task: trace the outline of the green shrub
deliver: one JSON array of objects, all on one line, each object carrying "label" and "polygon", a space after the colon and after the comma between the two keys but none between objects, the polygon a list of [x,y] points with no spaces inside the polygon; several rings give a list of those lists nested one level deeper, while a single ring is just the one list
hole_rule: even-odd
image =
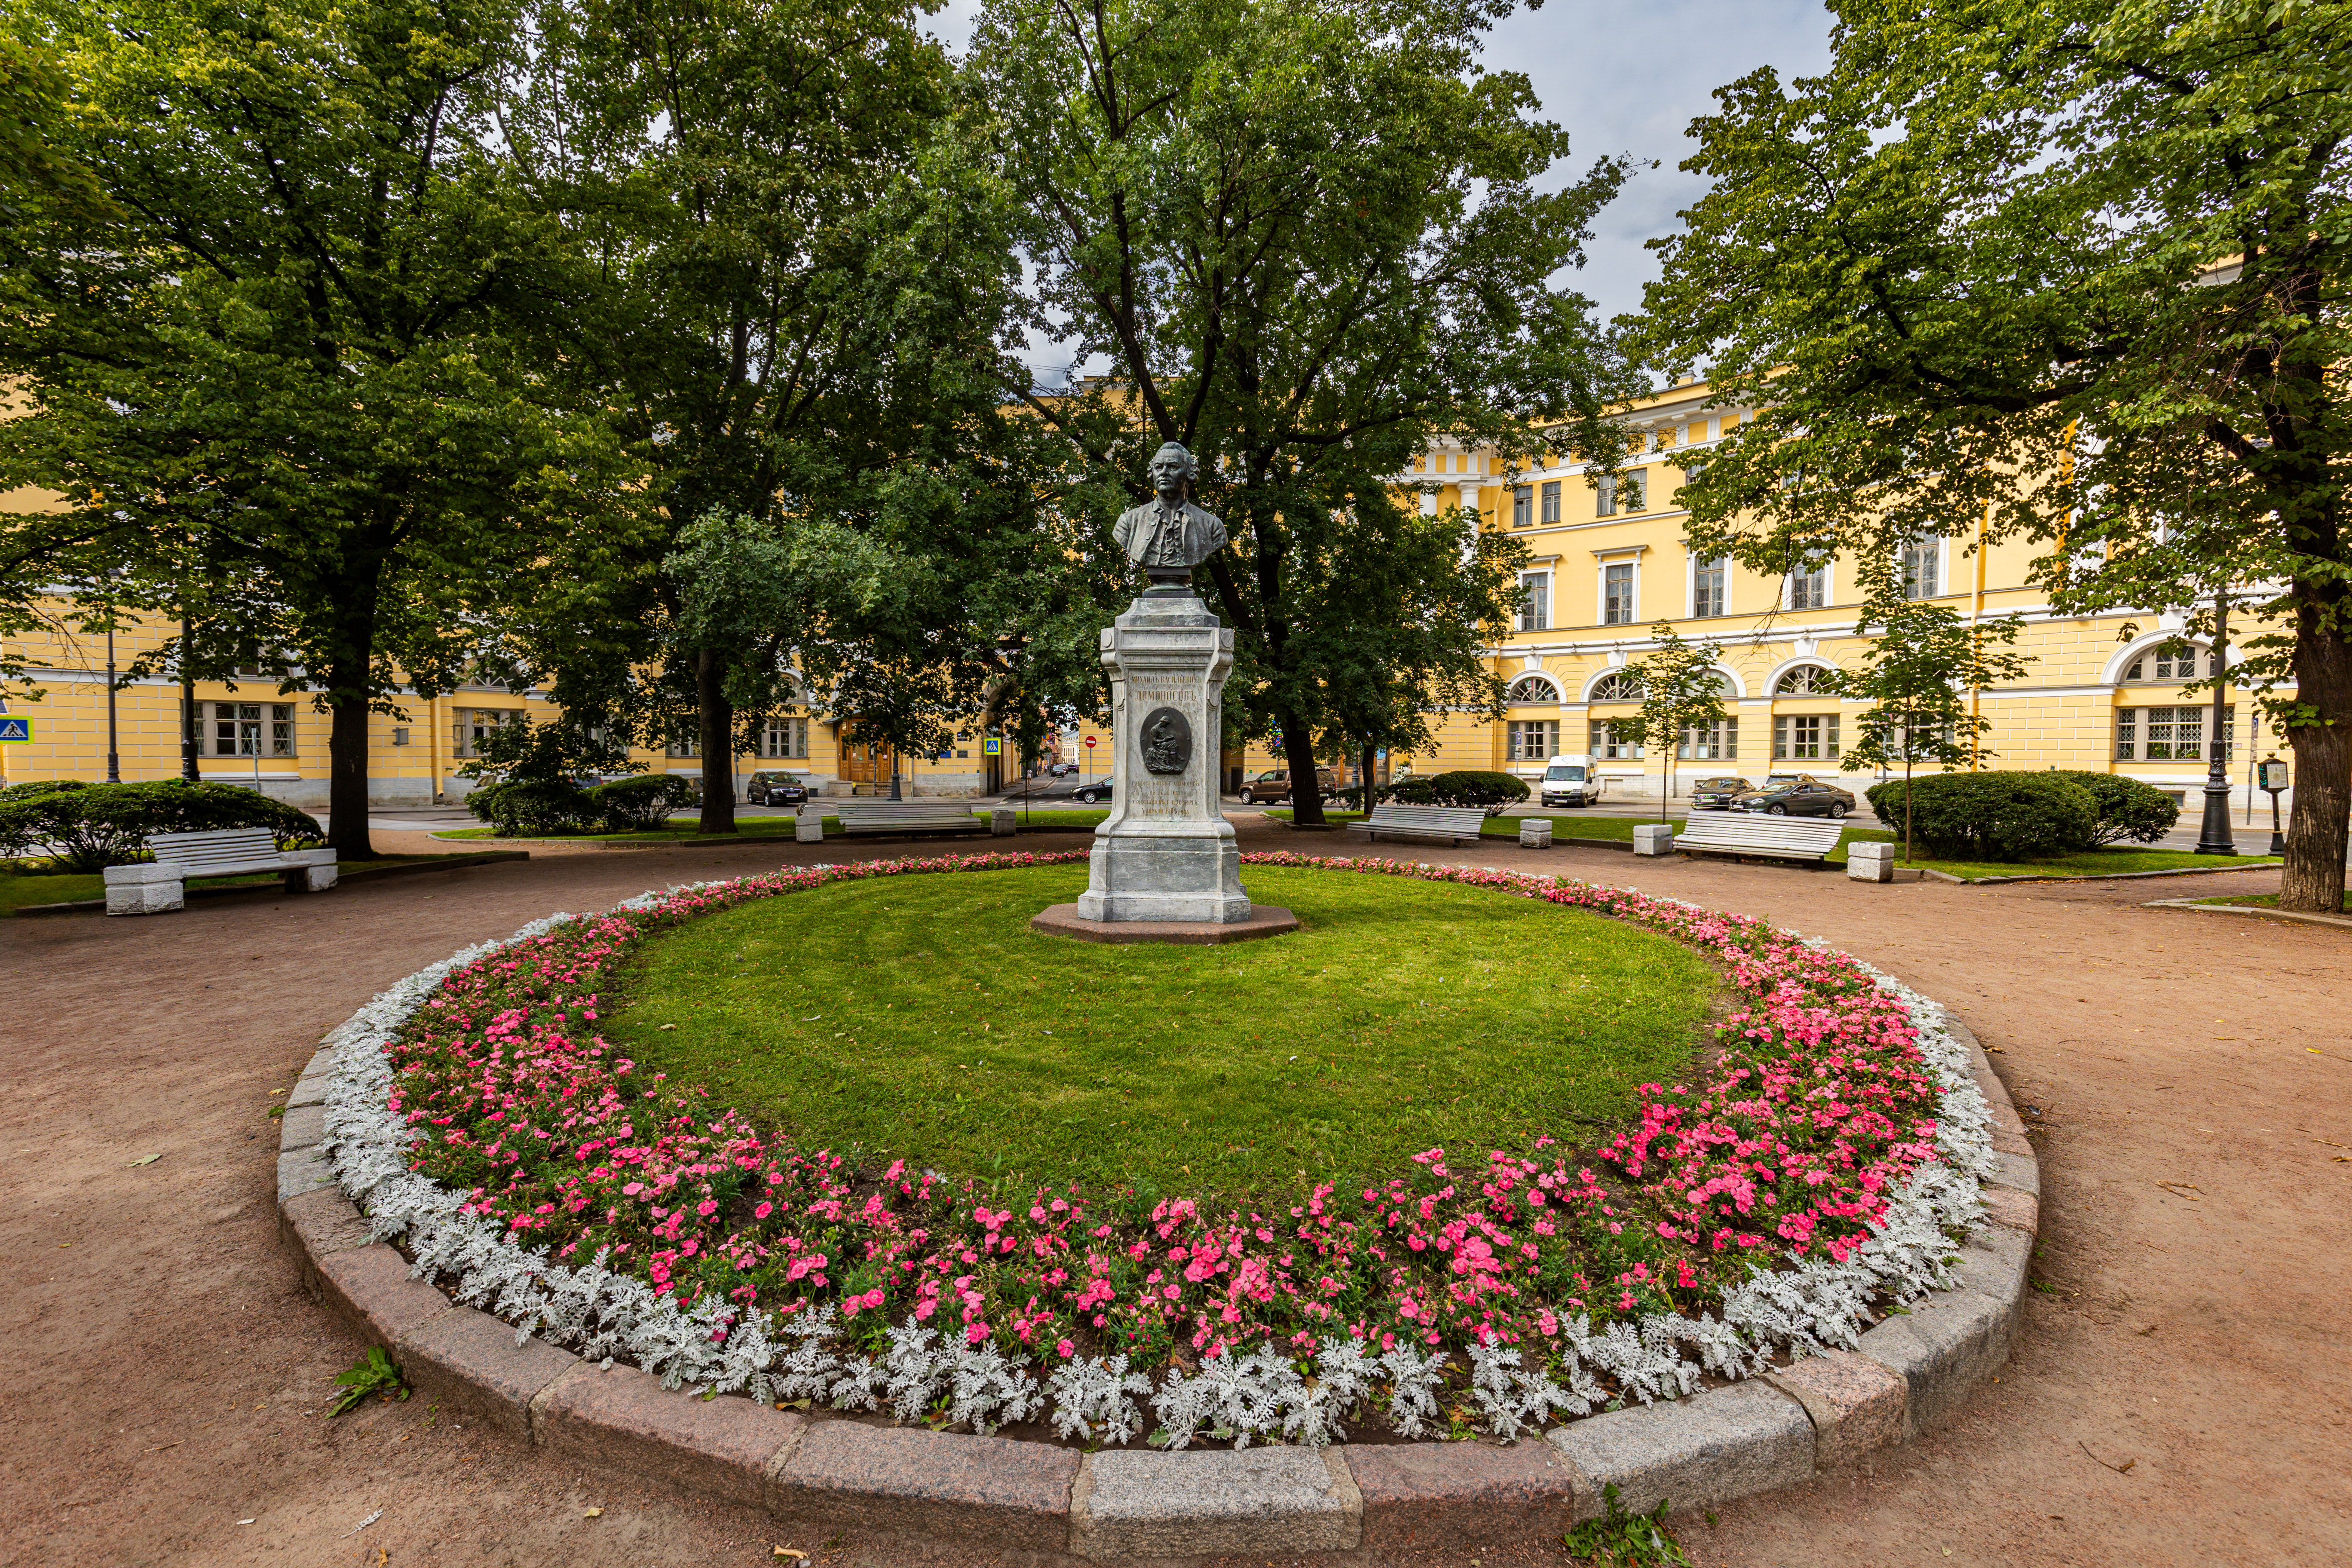
[{"label": "green shrub", "polygon": [[[2091,847],[2098,825],[2098,810],[2088,791],[2057,773],[2010,771],[1931,775],[1915,778],[1909,786],[1912,834],[1931,854],[1948,858],[2004,862],[2073,852]],[[1898,777],[1866,791],[1874,814],[1899,834],[1905,822],[1905,783]]]},{"label": "green shrub", "polygon": [[585,793],[614,831],[631,831],[660,828],[674,810],[695,802],[699,795],[692,780],[667,773],[642,774],[604,782]]},{"label": "green shrub", "polygon": [[590,793],[567,780],[525,779],[478,785],[466,796],[466,805],[477,818],[491,826],[497,837],[562,835],[591,831],[604,825],[604,810]]},{"label": "green shrub", "polygon": [[169,780],[131,784],[86,784],[79,780],[12,786],[0,793],[0,852],[15,856],[37,851],[51,856],[53,870],[86,875],[147,858],[143,839],[154,834],[260,826],[269,828],[278,849],[318,844],[324,836],[318,821],[297,808],[241,785]]},{"label": "green shrub", "polygon": [[1524,801],[1530,793],[1526,782],[1507,773],[1487,771],[1465,770],[1437,774],[1425,782],[1429,804],[1459,807],[1491,807]]},{"label": "green shrub", "polygon": [[2074,783],[2091,795],[2098,816],[2092,841],[2095,845],[2110,844],[2127,838],[2139,843],[2156,843],[2178,823],[2181,808],[2169,795],[2143,781],[2121,775],[2080,772],[2061,771],[2053,776]]}]

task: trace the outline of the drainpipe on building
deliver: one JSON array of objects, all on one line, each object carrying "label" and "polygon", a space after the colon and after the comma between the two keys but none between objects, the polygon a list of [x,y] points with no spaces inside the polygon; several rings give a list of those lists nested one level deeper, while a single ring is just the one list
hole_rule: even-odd
[{"label": "drainpipe on building", "polygon": [[117,703],[116,679],[117,672],[114,635],[110,628],[107,635],[107,702],[109,739],[107,780],[110,784],[121,782],[118,742]]},{"label": "drainpipe on building", "polygon": [[194,681],[190,660],[193,636],[192,622],[184,615],[179,665],[182,706],[181,718],[182,778],[191,784],[201,782],[199,761],[200,742],[194,691]]}]

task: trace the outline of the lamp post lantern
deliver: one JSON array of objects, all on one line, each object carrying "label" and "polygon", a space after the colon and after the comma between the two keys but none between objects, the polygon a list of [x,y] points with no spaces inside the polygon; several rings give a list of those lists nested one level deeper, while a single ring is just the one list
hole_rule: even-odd
[{"label": "lamp post lantern", "polygon": [[2229,737],[2226,723],[2226,616],[2228,603],[2225,594],[2216,594],[2215,633],[2211,653],[2214,692],[2208,746],[2209,764],[2200,841],[2193,851],[2198,854],[2237,856],[2228,816],[2229,786],[2224,758]]},{"label": "lamp post lantern", "polygon": [[2273,829],[2268,852],[2273,855],[2284,855],[2285,844],[2280,824],[2279,795],[2290,786],[2288,764],[2274,754],[2260,763],[2258,787],[2270,795],[2273,821]]}]

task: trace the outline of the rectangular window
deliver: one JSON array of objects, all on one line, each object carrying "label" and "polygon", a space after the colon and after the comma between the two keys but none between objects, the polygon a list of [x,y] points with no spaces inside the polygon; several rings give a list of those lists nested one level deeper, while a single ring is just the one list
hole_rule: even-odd
[{"label": "rectangular window", "polygon": [[1928,539],[1906,543],[1901,549],[1898,561],[1903,595],[1906,599],[1934,598],[1941,593],[1940,574],[1940,540]]},{"label": "rectangular window", "polygon": [[1562,487],[1560,481],[1546,481],[1542,487],[1542,498],[1541,521],[1546,526],[1561,522],[1561,496]]},{"label": "rectangular window", "polygon": [[1608,517],[1616,515],[1618,510],[1618,483],[1615,477],[1602,476],[1596,479],[1596,517]]},{"label": "rectangular window", "polygon": [[1549,572],[1522,574],[1520,580],[1522,598],[1517,619],[1517,629],[1522,632],[1549,629]]},{"label": "rectangular window", "polygon": [[803,759],[808,757],[808,721],[803,718],[788,718],[770,721],[763,731],[761,755],[767,758]]},{"label": "rectangular window", "polygon": [[1589,750],[1597,758],[1614,760],[1631,760],[1643,758],[1644,748],[1627,740],[1621,739],[1616,725],[1610,721],[1598,721],[1591,722]]},{"label": "rectangular window", "polygon": [[1508,761],[1517,763],[1538,763],[1546,762],[1559,751],[1559,724],[1557,721],[1513,721],[1508,723]]},{"label": "rectangular window", "polygon": [[1676,751],[1679,759],[1701,761],[1733,761],[1738,757],[1738,720],[1727,719],[1709,725],[1685,727]]},{"label": "rectangular window", "polygon": [[479,744],[493,730],[502,725],[519,724],[525,721],[526,714],[520,710],[460,710],[454,729],[454,750],[458,758],[475,758],[480,756]]},{"label": "rectangular window", "polygon": [[1530,526],[1533,520],[1533,488],[1528,486],[1515,487],[1513,498],[1512,527],[1521,529]]},{"label": "rectangular window", "polygon": [[1622,476],[1619,499],[1624,511],[1631,514],[1646,510],[1646,470],[1633,470]]},{"label": "rectangular window", "polygon": [[1631,625],[1635,619],[1634,587],[1634,563],[1628,562],[1605,563],[1603,567],[1603,625]]},{"label": "rectangular window", "polygon": [[1790,573],[1788,579],[1788,608],[1792,611],[1827,607],[1827,563],[1819,563]]},{"label": "rectangular window", "polygon": [[1838,715],[1790,715],[1775,717],[1773,761],[1817,761],[1836,759],[1840,753],[1840,720]]},{"label": "rectangular window", "polygon": [[[2210,706],[2202,705],[2117,710],[2116,752],[2117,760],[2177,761],[2206,761],[2205,733],[2210,716]],[[2222,759],[2231,761],[2234,752],[2234,704],[2223,707]],[[2137,759],[2133,756],[2136,737],[2141,746]]]},{"label": "rectangular window", "polygon": [[1727,563],[1721,557],[1712,559],[1700,558],[1694,564],[1693,616],[1696,617],[1717,617],[1727,614],[1725,590]]},{"label": "rectangular window", "polygon": [[670,759],[698,759],[700,755],[698,736],[671,741],[665,746],[665,757]]},{"label": "rectangular window", "polygon": [[218,757],[293,757],[298,754],[294,705],[284,703],[200,702],[196,705],[199,754]]}]

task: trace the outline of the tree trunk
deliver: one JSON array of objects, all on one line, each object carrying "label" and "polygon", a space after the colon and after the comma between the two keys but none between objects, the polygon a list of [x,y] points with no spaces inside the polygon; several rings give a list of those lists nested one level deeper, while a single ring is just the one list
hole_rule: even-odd
[{"label": "tree trunk", "polygon": [[1914,763],[1909,753],[1910,743],[1907,731],[1905,742],[1906,756],[1904,799],[1905,817],[1904,860],[1906,867],[1912,863],[1914,854],[1913,841],[1912,784]]},{"label": "tree trunk", "polygon": [[359,679],[345,683],[331,675],[330,689],[347,692],[331,705],[329,826],[328,842],[341,862],[374,859],[368,815],[371,708]]},{"label": "tree trunk", "polygon": [[2322,722],[2294,726],[2287,734],[2295,762],[2279,908],[2318,912],[2340,912],[2345,890],[2347,820],[2352,820],[2352,644],[2329,624],[2329,611],[2342,614],[2341,592],[2333,605],[2320,604],[2321,587],[2298,582],[2294,587],[2298,625],[2294,663],[2299,707],[2316,710]]},{"label": "tree trunk", "polygon": [[1280,716],[1284,735],[1284,753],[1292,784],[1294,822],[1309,826],[1325,824],[1319,779],[1309,730],[1297,714],[1286,711]]},{"label": "tree trunk", "polygon": [[698,832],[703,836],[737,833],[733,794],[732,710],[724,691],[722,658],[712,650],[700,650],[694,655],[698,706],[698,749],[701,754],[702,787]]}]

